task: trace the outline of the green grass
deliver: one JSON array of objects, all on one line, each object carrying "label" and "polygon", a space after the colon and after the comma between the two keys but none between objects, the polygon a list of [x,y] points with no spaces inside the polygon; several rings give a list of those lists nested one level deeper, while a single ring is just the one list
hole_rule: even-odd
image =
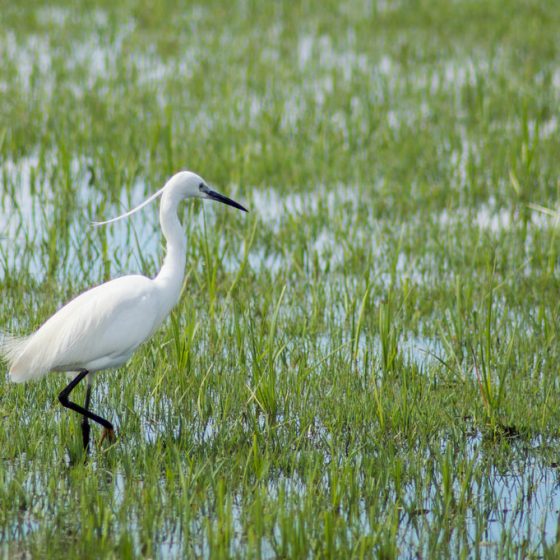
[{"label": "green grass", "polygon": [[248,216],[217,205],[191,203],[182,216],[189,238],[187,276],[183,298],[164,327],[123,368],[98,374],[92,407],[117,425],[118,442],[83,461],[79,420],[55,398],[66,382],[59,373],[23,387],[0,378],[0,555],[7,557],[254,557],[258,558],[425,557],[556,557],[560,437],[559,350],[560,288],[557,220],[528,206],[557,207],[560,104],[559,42],[560,6],[552,2],[441,1],[251,2],[129,2],[0,3],[0,91],[0,330],[22,334],[31,332],[68,299],[90,286],[127,272],[155,273],[164,254],[155,205],[125,223],[94,230],[91,219],[114,217],[158,189],[172,172],[188,167],[249,208]]}]

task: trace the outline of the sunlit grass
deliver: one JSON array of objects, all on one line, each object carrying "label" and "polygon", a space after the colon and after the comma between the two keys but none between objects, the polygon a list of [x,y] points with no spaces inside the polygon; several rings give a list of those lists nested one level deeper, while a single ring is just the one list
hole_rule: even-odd
[{"label": "sunlit grass", "polygon": [[5,557],[228,557],[539,557],[556,555],[558,436],[560,401],[558,393],[558,234],[556,217],[534,209],[558,207],[559,83],[557,44],[560,10],[551,3],[459,2],[206,3],[190,4],[131,2],[83,6],[1,3],[0,238],[1,330],[22,334],[32,331],[68,299],[90,286],[127,272],[156,273],[164,251],[155,205],[124,224],[94,229],[90,220],[114,217],[155,191],[173,171],[188,167],[251,209],[248,215],[194,202],[182,214],[189,241],[184,297],[165,326],[122,369],[98,374],[92,408],[115,423],[119,438],[113,447],[95,450],[84,465],[78,417],[57,404],[64,379],[56,374],[23,387],[0,379],[0,548]]}]

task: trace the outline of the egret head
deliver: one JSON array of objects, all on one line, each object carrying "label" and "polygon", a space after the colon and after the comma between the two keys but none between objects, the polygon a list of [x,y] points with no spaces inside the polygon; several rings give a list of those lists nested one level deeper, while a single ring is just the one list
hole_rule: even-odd
[{"label": "egret head", "polygon": [[181,196],[185,198],[198,198],[214,200],[241,210],[247,212],[245,208],[233,200],[221,194],[210,188],[204,180],[199,176],[189,171],[181,171],[172,177],[164,189],[168,186],[179,191]]},{"label": "egret head", "polygon": [[129,211],[117,217],[110,220],[99,222],[93,222],[96,226],[109,224],[130,216],[157,198],[163,195],[172,197],[177,201],[181,199],[190,198],[197,198],[208,199],[220,202],[241,210],[247,212],[245,208],[233,200],[211,189],[201,177],[189,171],[181,171],[172,176],[162,188],[136,207]]}]

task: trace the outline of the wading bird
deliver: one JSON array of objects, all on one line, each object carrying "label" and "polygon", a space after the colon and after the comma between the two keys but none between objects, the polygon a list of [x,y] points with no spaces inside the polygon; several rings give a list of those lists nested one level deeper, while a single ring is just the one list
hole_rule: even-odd
[{"label": "wading bird", "polygon": [[[160,271],[154,279],[139,275],[129,275],[112,280],[88,290],[69,302],[46,321],[37,331],[26,337],[8,337],[3,342],[1,352],[9,365],[9,375],[12,381],[18,383],[42,377],[50,371],[78,373],[59,395],[59,400],[62,405],[83,415],[81,427],[84,449],[88,451],[90,431],[89,419],[104,427],[100,445],[106,437],[114,441],[114,431],[112,423],[89,410],[93,373],[125,364],[138,347],[155,332],[179,300],[185,274],[187,239],[177,215],[178,204],[184,199],[195,198],[215,200],[247,212],[245,208],[236,202],[210,189],[202,178],[192,172],[182,171],[170,178],[164,187],[133,209],[118,217],[95,225],[109,224],[130,216],[160,196],[160,225],[167,244],[166,255]],[[86,377],[87,389],[84,408],[69,399],[71,392]]]}]

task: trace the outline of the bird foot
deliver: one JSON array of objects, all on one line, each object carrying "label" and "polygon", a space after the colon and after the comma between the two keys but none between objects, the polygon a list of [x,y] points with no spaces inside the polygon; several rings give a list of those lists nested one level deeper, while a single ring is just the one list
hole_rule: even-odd
[{"label": "bird foot", "polygon": [[110,443],[115,443],[116,439],[115,433],[113,429],[103,428],[102,434],[99,442],[99,446],[100,448],[103,443],[103,442],[106,438],[108,439]]}]

